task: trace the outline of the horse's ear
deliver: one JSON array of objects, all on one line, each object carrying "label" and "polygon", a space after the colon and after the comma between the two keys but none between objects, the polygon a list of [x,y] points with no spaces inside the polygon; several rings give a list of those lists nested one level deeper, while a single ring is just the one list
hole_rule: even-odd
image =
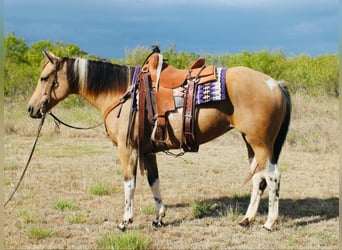
[{"label": "horse's ear", "polygon": [[58,61],[58,57],[56,56],[51,52],[46,50],[42,50],[43,55],[53,64],[54,64]]}]

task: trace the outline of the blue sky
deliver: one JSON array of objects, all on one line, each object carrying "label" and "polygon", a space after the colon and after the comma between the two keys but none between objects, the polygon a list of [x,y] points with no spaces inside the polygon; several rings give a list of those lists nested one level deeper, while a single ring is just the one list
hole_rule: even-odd
[{"label": "blue sky", "polygon": [[153,44],[159,44],[162,50],[167,49],[174,43],[177,51],[193,52],[198,54],[211,53],[237,53],[243,51],[258,51],[266,49],[273,51],[281,50],[290,56],[305,53],[309,55],[315,55],[338,52],[339,42],[339,0],[333,0],[188,0],[66,0],[50,1],[44,0],[4,0],[4,26],[5,36],[12,31],[18,36],[25,39],[28,44],[41,40],[61,41],[76,44],[91,55],[97,55],[104,58],[124,58],[125,49],[132,49],[138,46],[149,47]]}]

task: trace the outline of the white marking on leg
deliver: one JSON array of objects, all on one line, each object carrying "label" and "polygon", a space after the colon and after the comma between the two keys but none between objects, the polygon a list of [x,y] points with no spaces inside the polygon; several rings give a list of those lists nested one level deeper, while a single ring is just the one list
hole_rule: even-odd
[{"label": "white marking on leg", "polygon": [[260,187],[260,184],[263,178],[263,171],[258,171],[260,172],[255,173],[252,179],[253,187],[250,201],[246,214],[244,218],[245,219],[247,218],[249,222],[252,222],[255,218],[258,208],[259,205],[262,192],[259,187]]},{"label": "white marking on leg", "polygon": [[248,176],[246,178],[244,182],[245,185],[252,177],[253,177],[257,170],[258,164],[254,156],[253,158],[251,158],[249,159],[250,165],[250,172]]},{"label": "white marking on leg", "polygon": [[257,171],[258,167],[258,164],[255,157],[253,157],[250,161],[250,176],[252,176],[252,189],[250,201],[248,208],[243,220],[240,221],[240,225],[246,226],[247,225],[254,220],[257,212],[263,190],[260,189],[260,184],[264,178],[264,171]]},{"label": "white marking on leg", "polygon": [[253,157],[251,161],[250,159],[251,164],[250,165],[251,173],[254,173],[255,172],[258,165],[258,164],[255,157]]},{"label": "white marking on leg", "polygon": [[134,175],[131,179],[124,181],[125,199],[124,222],[131,222],[133,219],[134,198],[135,184],[135,177]]},{"label": "white marking on leg", "polygon": [[273,79],[269,79],[265,81],[265,82],[270,89],[271,90],[273,90],[274,87],[278,85],[278,83]]},{"label": "white marking on leg", "polygon": [[264,226],[266,229],[271,230],[273,225],[277,219],[279,214],[279,197],[280,179],[281,177],[280,170],[277,164],[271,164],[269,161],[265,170],[265,175],[266,181],[269,187],[269,207],[267,220]]},{"label": "white marking on leg", "polygon": [[162,198],[160,192],[159,182],[159,178],[157,179],[156,179],[151,188],[154,197],[156,208],[156,210],[157,218],[160,219],[165,215],[165,207],[162,201]]}]

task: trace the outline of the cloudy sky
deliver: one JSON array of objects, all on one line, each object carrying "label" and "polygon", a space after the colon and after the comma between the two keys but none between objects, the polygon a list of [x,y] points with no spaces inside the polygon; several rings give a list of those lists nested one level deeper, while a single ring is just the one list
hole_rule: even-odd
[{"label": "cloudy sky", "polygon": [[41,40],[61,41],[75,44],[92,55],[97,55],[104,58],[124,58],[124,49],[132,49],[138,46],[144,46],[149,47],[153,44],[159,44],[162,49],[168,49],[171,44],[175,44],[177,51],[193,52],[198,54],[209,53],[237,53],[243,51],[258,51],[266,49],[272,51],[281,50],[290,56],[304,53],[315,56],[315,55],[338,52],[339,26],[339,0],[333,0],[186,0],[60,0],[56,1],[38,0],[4,0],[4,24],[5,36],[12,31],[18,36],[25,39],[28,44]]}]

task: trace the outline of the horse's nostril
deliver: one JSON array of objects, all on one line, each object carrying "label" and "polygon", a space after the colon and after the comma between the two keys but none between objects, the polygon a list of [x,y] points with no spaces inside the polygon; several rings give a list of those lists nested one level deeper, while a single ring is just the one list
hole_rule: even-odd
[{"label": "horse's nostril", "polygon": [[28,108],[27,109],[30,114],[32,114],[33,110],[33,107],[32,106],[28,106]]}]

